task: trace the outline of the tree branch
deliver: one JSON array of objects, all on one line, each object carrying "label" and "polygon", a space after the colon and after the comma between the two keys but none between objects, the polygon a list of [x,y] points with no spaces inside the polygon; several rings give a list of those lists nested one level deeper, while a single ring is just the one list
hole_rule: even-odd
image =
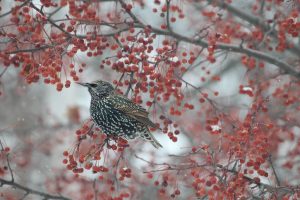
[{"label": "tree branch", "polygon": [[[135,157],[151,165],[165,165],[166,167],[167,168],[153,170],[149,171],[145,171],[144,173],[160,172],[165,171],[175,171],[188,170],[198,168],[202,168],[217,176],[219,176],[219,174],[217,174],[217,170],[220,170],[224,172],[228,172],[238,176],[239,172],[234,169],[235,168],[229,169],[219,164],[215,164],[211,166],[210,166],[206,164],[200,165],[196,163],[191,163],[190,165],[184,164],[186,165],[172,165],[164,163],[162,164],[154,163],[141,158],[139,156],[135,155]],[[284,195],[288,193],[292,193],[299,192],[300,188],[297,186],[292,187],[286,186],[274,186],[264,183],[255,181],[253,178],[243,175],[242,174],[242,178],[247,181],[251,184],[254,184],[260,187],[266,188],[268,192],[272,194],[275,192],[281,191],[283,195]],[[214,172],[212,172],[208,169],[205,167],[213,167],[217,168],[212,171]]]},{"label": "tree branch", "polygon": [[[259,59],[274,65],[280,68],[284,72],[293,76],[300,79],[300,73],[294,69],[294,67],[285,62],[278,59],[270,55],[260,51],[247,48],[241,48],[240,45],[227,44],[223,43],[216,43],[216,49],[220,49],[225,50],[230,52],[234,52],[243,54]],[[201,39],[194,39],[174,32],[168,31],[164,31],[160,29],[156,28],[152,28],[153,32],[159,35],[169,36],[180,41],[192,44],[206,48],[209,46],[208,41]],[[139,28],[147,28],[131,11],[125,9],[125,10],[135,23],[132,27]],[[52,21],[48,17],[47,21],[54,26],[69,36],[69,37],[86,38],[86,35],[78,35],[72,34],[67,32]],[[107,37],[111,37],[116,35],[129,30],[132,26],[127,26],[129,27],[122,28],[115,32],[111,33],[101,34],[96,35],[98,36]],[[263,23],[256,18],[250,17],[244,13],[239,15],[246,18],[253,23],[263,25]],[[127,7],[123,0],[118,0],[123,7]],[[31,7],[40,12],[41,11],[31,3]],[[223,4],[219,6],[230,6],[226,4]],[[31,50],[23,50],[27,52]],[[46,46],[42,49],[47,48]],[[13,51],[9,53],[14,53]],[[235,12],[239,13],[238,11]]]},{"label": "tree branch", "polygon": [[35,190],[15,182],[14,176],[10,163],[9,157],[9,153],[5,152],[4,147],[0,139],[0,147],[1,147],[0,151],[5,153],[6,155],[6,159],[7,165],[11,178],[11,180],[10,181],[0,178],[0,187],[4,186],[5,185],[10,186],[14,188],[19,189],[25,192],[25,193],[21,199],[23,199],[30,194],[37,195],[43,197],[45,198],[43,199],[48,199],[67,200],[72,200],[66,197],[53,195]]},{"label": "tree branch", "polygon": [[31,194],[38,195],[45,198],[45,199],[49,199],[66,200],[72,200],[69,198],[61,196],[57,196],[35,190],[28,187],[26,187],[13,181],[8,181],[1,178],[0,179],[0,184],[1,186],[6,185],[11,186],[17,189],[23,190],[26,194]]},{"label": "tree branch", "polygon": [[[215,3],[221,8],[223,8],[227,10],[232,14],[254,25],[259,27],[265,32],[271,31],[270,34],[273,38],[277,37],[278,33],[275,29],[273,29],[259,17],[257,17],[253,15],[247,14],[248,13],[243,10],[240,10],[234,7],[222,0],[208,0],[209,3]],[[300,55],[300,47],[296,45],[292,45],[293,46],[287,50],[289,50],[297,55]],[[288,45],[289,46],[292,46],[290,45],[289,44],[292,42],[288,41]]]},{"label": "tree branch", "polygon": [[[296,71],[293,67],[286,63],[268,54],[255,50],[247,48],[242,48],[238,45],[234,45],[222,43],[217,43],[216,45],[216,49],[220,49],[225,50],[232,52],[240,53],[248,55],[265,61],[276,66],[277,66],[285,72],[295,77],[300,78],[300,72]],[[207,48],[209,46],[208,41],[201,39],[193,39],[179,34],[174,32],[168,31],[164,31],[156,28],[152,28],[152,31],[157,34],[162,35],[169,36],[181,41],[189,43]],[[126,11],[134,21],[134,22],[138,22],[141,28],[145,28],[145,27],[131,11],[127,10]],[[127,5],[122,1],[124,0],[119,0],[121,4],[123,8]],[[256,23],[260,23],[260,21],[255,21]]]},{"label": "tree branch", "polygon": [[[220,49],[230,51],[228,52],[233,52],[245,54],[252,57],[263,60],[280,68],[281,69],[285,72],[295,77],[300,78],[300,72],[296,71],[292,66],[268,54],[255,50],[247,48],[241,48],[240,45],[236,45],[221,43],[217,43],[216,45],[216,49]],[[168,32],[162,31],[158,29],[152,29],[153,31],[154,32],[160,35],[163,35],[170,36],[178,40],[200,46],[205,47],[205,48],[209,46],[208,41],[200,39],[201,40],[196,40],[173,32]]]},{"label": "tree branch", "polygon": [[277,186],[280,186],[280,181],[278,176],[276,172],[273,164],[271,154],[268,159],[268,160],[270,164],[275,177]]}]

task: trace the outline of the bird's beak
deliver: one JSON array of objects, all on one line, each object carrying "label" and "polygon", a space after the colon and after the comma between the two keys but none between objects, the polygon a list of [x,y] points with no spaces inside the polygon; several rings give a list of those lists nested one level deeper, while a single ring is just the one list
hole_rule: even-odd
[{"label": "bird's beak", "polygon": [[87,83],[75,82],[78,84],[85,87],[89,87],[90,85],[91,84]]}]

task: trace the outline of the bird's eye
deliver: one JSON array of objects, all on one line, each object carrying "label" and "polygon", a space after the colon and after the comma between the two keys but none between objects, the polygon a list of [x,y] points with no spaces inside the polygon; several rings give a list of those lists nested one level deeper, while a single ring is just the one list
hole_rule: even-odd
[{"label": "bird's eye", "polygon": [[94,88],[97,87],[97,84],[93,83],[91,83],[90,86]]}]

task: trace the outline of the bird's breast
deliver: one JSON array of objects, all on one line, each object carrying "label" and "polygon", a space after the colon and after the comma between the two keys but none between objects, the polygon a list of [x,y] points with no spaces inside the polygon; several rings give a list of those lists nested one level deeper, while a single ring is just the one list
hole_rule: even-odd
[{"label": "bird's breast", "polygon": [[91,116],[95,124],[100,128],[101,128],[104,133],[109,134],[114,134],[120,136],[124,136],[129,139],[134,138],[137,136],[137,131],[138,133],[140,128],[141,130],[141,124],[137,121],[124,114],[124,113],[114,108],[112,104],[109,102],[103,101],[99,101],[96,103],[92,102],[90,108],[90,110]]}]

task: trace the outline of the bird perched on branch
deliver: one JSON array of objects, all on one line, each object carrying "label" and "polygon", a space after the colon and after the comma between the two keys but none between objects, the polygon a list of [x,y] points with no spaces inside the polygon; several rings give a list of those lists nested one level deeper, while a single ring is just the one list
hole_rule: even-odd
[{"label": "bird perched on branch", "polygon": [[152,145],[157,148],[162,147],[162,146],[154,137],[150,131],[148,127],[158,127],[149,118],[149,113],[141,106],[136,104],[129,99],[122,95],[116,93],[113,87],[109,82],[100,80],[90,83],[77,83],[88,88],[88,90],[91,96],[90,113],[93,120],[96,125],[107,135],[123,137],[127,139],[133,139],[139,137],[141,137],[147,141],[151,142]]}]

